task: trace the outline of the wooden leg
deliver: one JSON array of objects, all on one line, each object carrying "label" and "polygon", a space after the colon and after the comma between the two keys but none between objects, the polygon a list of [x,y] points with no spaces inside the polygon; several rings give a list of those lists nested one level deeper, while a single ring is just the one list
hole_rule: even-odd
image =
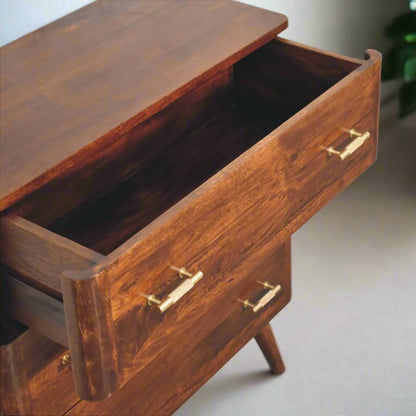
[{"label": "wooden leg", "polygon": [[270,324],[267,324],[258,335],[255,336],[255,340],[263,353],[268,363],[273,374],[277,375],[281,374],[285,371],[285,367],[282,359],[274,336],[271,328]]}]

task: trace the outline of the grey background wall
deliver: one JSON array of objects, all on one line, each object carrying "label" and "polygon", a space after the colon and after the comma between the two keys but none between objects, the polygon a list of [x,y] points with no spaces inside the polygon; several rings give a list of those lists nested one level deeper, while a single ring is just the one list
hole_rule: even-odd
[{"label": "grey background wall", "polygon": [[0,0],[0,47],[47,24],[92,2],[94,0]]},{"label": "grey background wall", "polygon": [[387,46],[387,41],[383,35],[383,29],[393,17],[408,10],[408,0],[314,0],[310,1],[300,0],[242,0],[246,3],[286,14],[289,18],[289,27],[282,36],[334,52],[362,58],[365,49],[370,48],[385,50]]},{"label": "grey background wall", "polygon": [[[361,58],[365,49],[370,47],[385,50],[386,42],[382,34],[382,28],[396,15],[401,11],[405,11],[408,6],[407,0],[286,0],[242,0],[246,3],[283,13],[289,16],[289,29],[284,32],[284,36],[289,38],[331,51]],[[93,0],[0,0],[0,46],[8,43],[91,2]]]}]

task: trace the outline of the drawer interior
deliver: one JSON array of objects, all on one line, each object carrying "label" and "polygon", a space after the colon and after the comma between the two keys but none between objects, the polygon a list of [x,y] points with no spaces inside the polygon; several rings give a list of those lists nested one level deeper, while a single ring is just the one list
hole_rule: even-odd
[{"label": "drawer interior", "polygon": [[[218,73],[150,118],[146,119],[116,140],[117,145],[108,155],[99,155],[71,178],[59,179],[47,189],[34,194],[20,210],[20,215],[74,241],[103,254],[109,253],[176,203],[356,68],[360,65],[355,61],[332,56],[280,40],[274,40],[232,67]],[[44,217],[44,204],[48,205],[48,217]],[[55,212],[51,214],[50,206],[56,207]]]}]

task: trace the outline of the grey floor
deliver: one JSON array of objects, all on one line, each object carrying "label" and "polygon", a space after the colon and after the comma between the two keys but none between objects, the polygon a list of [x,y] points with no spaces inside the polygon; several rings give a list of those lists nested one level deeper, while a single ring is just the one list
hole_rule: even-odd
[{"label": "grey floor", "polygon": [[287,368],[285,375],[272,377],[265,370],[267,365],[253,340],[248,344],[177,412],[174,416],[192,416],[331,415],[389,415],[393,416],[416,415],[416,114],[399,122],[395,116],[397,102],[387,100],[381,111],[379,158],[375,165],[297,232],[292,238],[293,290],[292,302],[271,322]]}]

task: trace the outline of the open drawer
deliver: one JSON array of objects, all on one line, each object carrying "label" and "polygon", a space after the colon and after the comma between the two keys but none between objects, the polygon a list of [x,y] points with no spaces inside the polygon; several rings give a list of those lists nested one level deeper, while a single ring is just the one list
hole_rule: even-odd
[{"label": "open drawer", "polygon": [[[290,300],[290,282],[277,276],[261,276],[268,284],[256,290],[255,265],[263,258],[268,258],[289,239],[290,235],[375,161],[378,129],[380,54],[371,50],[363,61],[330,54],[277,38],[230,67],[217,72],[159,112],[135,126],[118,140],[68,177],[58,178],[13,206],[2,218],[2,263],[7,267],[8,312],[17,319],[70,348],[77,393],[86,400],[99,400],[107,397],[148,365],[184,342],[196,344],[229,316],[239,311],[243,320],[264,313],[271,317]],[[257,304],[265,296],[264,304]]]}]

